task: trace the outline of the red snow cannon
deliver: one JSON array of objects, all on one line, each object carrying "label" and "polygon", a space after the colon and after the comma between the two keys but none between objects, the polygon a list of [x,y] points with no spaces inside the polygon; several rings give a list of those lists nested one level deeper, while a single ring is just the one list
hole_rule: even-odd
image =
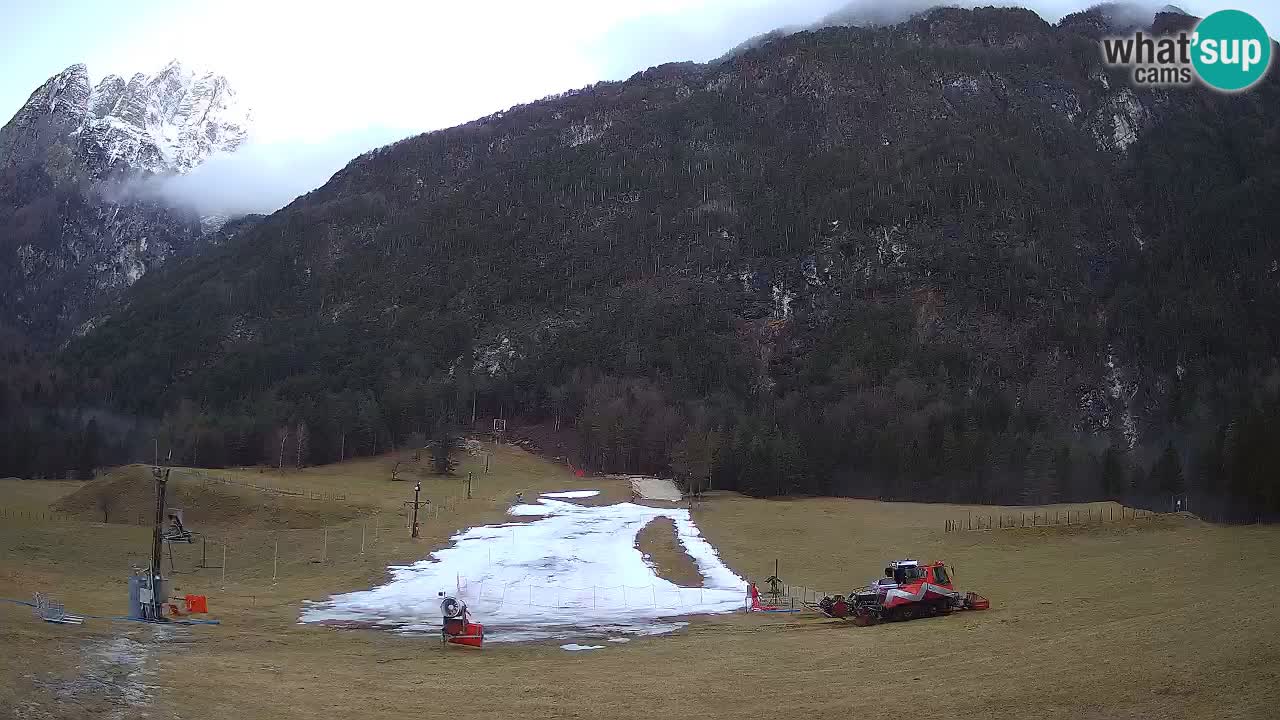
[{"label": "red snow cannon", "polygon": [[441,607],[443,618],[441,635],[443,644],[452,644],[479,648],[483,645],[484,633],[483,624],[470,622],[468,610],[464,602],[452,597],[446,596],[441,593],[442,598]]}]

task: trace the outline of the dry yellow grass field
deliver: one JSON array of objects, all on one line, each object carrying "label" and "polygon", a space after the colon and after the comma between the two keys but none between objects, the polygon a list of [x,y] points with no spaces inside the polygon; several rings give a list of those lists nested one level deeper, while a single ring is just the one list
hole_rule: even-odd
[{"label": "dry yellow grass field", "polygon": [[[733,570],[759,582],[772,573],[775,558],[789,584],[843,591],[877,576],[885,560],[906,556],[949,561],[961,588],[978,590],[993,600],[991,611],[861,629],[808,615],[734,615],[692,619],[685,631],[585,653],[563,653],[555,643],[492,645],[477,653],[378,631],[337,630],[296,624],[301,602],[378,583],[386,565],[420,559],[468,525],[502,521],[517,492],[596,488],[606,492],[589,502],[624,501],[628,489],[597,479],[575,477],[533,456],[503,446],[466,501],[465,472],[483,471],[483,458],[467,457],[459,478],[441,480],[408,468],[409,482],[390,482],[391,458],[380,458],[284,474],[212,470],[212,474],[346,495],[342,503],[273,498],[240,486],[208,485],[193,474],[175,469],[173,483],[208,533],[229,547],[226,585],[219,570],[197,570],[199,545],[177,548],[175,585],[206,594],[222,626],[173,629],[95,620],[77,628],[35,622],[26,608],[0,602],[0,705],[20,718],[109,717],[136,703],[151,718],[436,717],[832,717],[894,712],[931,717],[1063,718],[1280,717],[1280,622],[1275,615],[1280,531],[1263,527],[1215,527],[1185,517],[1068,528],[943,533],[945,519],[963,519],[972,508],[834,499],[764,501],[720,493],[699,504],[694,520]],[[5,523],[0,528],[0,598],[45,590],[78,611],[110,616],[124,612],[127,565],[146,561],[148,529],[88,522]],[[690,566],[665,526],[642,532],[641,545],[666,576],[687,575]],[[419,476],[434,506],[420,540],[408,540],[402,504]],[[3,484],[0,507],[19,497],[55,502],[79,486],[22,489]],[[145,468],[123,469],[106,481],[130,472],[145,483]]]},{"label": "dry yellow grass field", "polygon": [[81,488],[85,484],[80,481],[61,481],[49,480],[36,482],[10,478],[0,479],[0,502],[4,508],[15,511],[30,512],[44,512],[48,510],[51,503]]}]

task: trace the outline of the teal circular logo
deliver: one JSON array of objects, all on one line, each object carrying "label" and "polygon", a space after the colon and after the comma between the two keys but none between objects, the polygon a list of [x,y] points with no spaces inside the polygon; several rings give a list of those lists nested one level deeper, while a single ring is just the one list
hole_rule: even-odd
[{"label": "teal circular logo", "polygon": [[1266,73],[1271,60],[1271,40],[1264,26],[1250,14],[1237,10],[1221,10],[1206,17],[1196,26],[1193,42],[1192,61],[1198,75],[1206,84],[1221,91],[1232,92],[1247,89],[1259,81]]}]

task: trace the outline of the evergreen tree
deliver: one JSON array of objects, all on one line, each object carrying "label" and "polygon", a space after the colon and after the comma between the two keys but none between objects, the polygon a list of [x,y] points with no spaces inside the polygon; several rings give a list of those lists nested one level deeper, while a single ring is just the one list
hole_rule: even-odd
[{"label": "evergreen tree", "polygon": [[1109,498],[1114,499],[1122,498],[1127,493],[1127,479],[1120,452],[1113,446],[1108,446],[1104,452],[1101,464],[1102,484],[1104,491]]},{"label": "evergreen tree", "polygon": [[91,418],[85,427],[83,432],[76,464],[76,478],[83,480],[93,480],[95,470],[99,463],[102,441],[101,433],[96,419]]},{"label": "evergreen tree", "polygon": [[431,442],[431,464],[434,472],[439,475],[448,475],[453,473],[457,466],[457,462],[453,457],[455,450],[459,449],[462,444],[460,436],[453,432],[449,425],[442,421],[437,427]]},{"label": "evergreen tree", "polygon": [[1185,490],[1185,486],[1181,460],[1172,445],[1168,444],[1151,470],[1149,487],[1167,495],[1179,494]]}]

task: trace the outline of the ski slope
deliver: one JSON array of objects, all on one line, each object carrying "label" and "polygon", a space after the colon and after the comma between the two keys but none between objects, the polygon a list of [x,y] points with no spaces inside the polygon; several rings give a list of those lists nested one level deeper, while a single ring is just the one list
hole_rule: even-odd
[{"label": "ski slope", "polygon": [[[589,507],[547,496],[541,496],[536,503],[513,506],[509,514],[537,520],[474,527],[455,535],[450,546],[413,565],[390,568],[392,579],[387,584],[367,590],[335,595],[324,601],[307,603],[300,622],[373,625],[408,633],[438,633],[440,626],[439,593],[444,592],[466,601],[473,619],[485,625],[487,639],[496,642],[666,633],[683,625],[675,619],[687,615],[731,612],[742,608],[747,583],[722,563],[716,550],[703,538],[686,509],[654,508],[628,503]],[[636,546],[636,536],[645,525],[661,516],[673,520],[679,541],[704,577],[703,587],[680,587],[660,577]]]}]

